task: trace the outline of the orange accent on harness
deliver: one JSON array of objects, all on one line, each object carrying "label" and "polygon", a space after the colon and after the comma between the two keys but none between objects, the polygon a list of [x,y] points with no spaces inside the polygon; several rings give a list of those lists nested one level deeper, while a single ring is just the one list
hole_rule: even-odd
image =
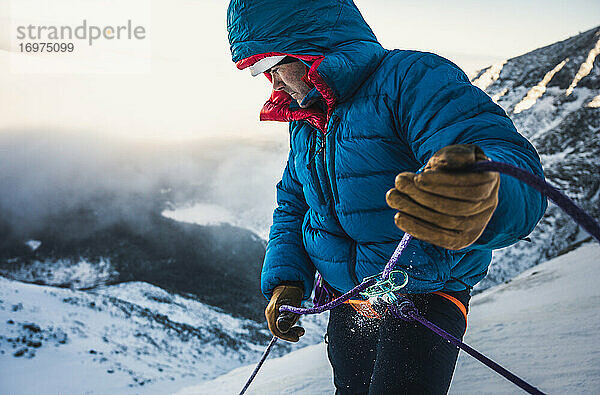
[{"label": "orange accent on harness", "polygon": [[342,303],[349,304],[355,310],[360,314],[367,318],[381,319],[380,314],[376,312],[373,308],[371,304],[368,300],[348,300]]},{"label": "orange accent on harness", "polygon": [[[348,300],[342,303],[348,304],[356,311],[363,316],[367,318],[381,319],[381,315],[374,310],[371,304],[368,300]],[[436,291],[431,294],[436,294],[446,299],[452,303],[457,306],[462,313],[465,319],[465,324],[467,324],[467,311],[465,306],[457,298],[440,291]]]},{"label": "orange accent on harness", "polygon": [[440,291],[434,291],[436,292],[432,292],[432,293],[440,296],[448,300],[457,306],[462,313],[465,319],[465,324],[467,324],[467,311],[465,306],[459,300],[452,296]]}]

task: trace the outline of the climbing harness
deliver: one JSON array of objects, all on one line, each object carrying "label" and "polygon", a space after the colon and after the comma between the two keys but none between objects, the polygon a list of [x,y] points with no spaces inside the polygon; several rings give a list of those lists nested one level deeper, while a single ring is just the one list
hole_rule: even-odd
[{"label": "climbing harness", "polygon": [[[286,311],[301,315],[310,314],[318,314],[336,307],[360,295],[369,298],[373,297],[385,300],[391,313],[398,318],[409,321],[416,321],[475,358],[530,394],[544,394],[540,390],[525,381],[423,317],[411,301],[402,297],[398,298],[398,291],[408,284],[408,274],[401,270],[393,270],[400,256],[413,237],[409,234],[405,233],[381,274],[365,278],[362,283],[339,297],[332,300],[332,295],[328,291],[323,300],[322,293],[313,308],[301,308],[285,305],[280,307],[281,312]],[[487,171],[494,171],[506,174],[516,178],[536,189],[560,207],[600,243],[600,224],[580,208],[570,199],[541,178],[533,174],[509,164],[498,162],[486,161],[476,163],[471,170],[480,172]],[[260,369],[277,340],[275,335],[239,395],[244,394]],[[317,286],[322,285],[324,280],[319,276]]]},{"label": "climbing harness", "polygon": [[461,312],[465,320],[465,326],[467,326],[468,319],[467,318],[467,310],[464,304],[456,298],[446,293],[439,291],[435,291],[430,294],[434,294],[442,297],[454,304]]},{"label": "climbing harness", "polygon": [[352,300],[352,299],[345,302],[347,304],[351,307],[358,313],[362,316],[369,319],[381,319],[381,315],[374,309],[372,303],[368,300]]}]

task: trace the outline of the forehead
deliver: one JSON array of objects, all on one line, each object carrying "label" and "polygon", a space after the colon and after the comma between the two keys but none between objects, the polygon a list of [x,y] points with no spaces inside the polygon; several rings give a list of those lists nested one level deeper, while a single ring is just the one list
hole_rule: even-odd
[{"label": "forehead", "polygon": [[299,60],[295,60],[297,61],[290,62],[288,63],[278,64],[272,67],[267,71],[270,72],[279,71],[294,70],[304,66],[304,64]]}]

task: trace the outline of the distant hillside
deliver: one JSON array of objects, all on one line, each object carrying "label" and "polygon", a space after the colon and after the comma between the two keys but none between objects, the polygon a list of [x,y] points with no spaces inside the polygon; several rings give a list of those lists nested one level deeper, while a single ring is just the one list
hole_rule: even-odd
[{"label": "distant hillside", "polygon": [[[84,291],[29,284],[0,277],[0,394],[167,394],[184,385],[213,378],[241,365],[252,363],[258,359],[271,337],[264,323],[232,316],[223,310],[202,303],[195,298],[174,294],[144,282],[130,282],[107,286],[99,286],[92,290]],[[274,354],[279,355],[307,344],[312,344],[322,339],[323,316],[302,321],[308,332],[301,345],[282,342],[274,348]]]},{"label": "distant hillside", "polygon": [[[93,208],[60,213],[45,227],[30,234],[28,239],[6,233],[0,245],[0,274],[8,278],[38,284],[44,284],[76,289],[93,289],[99,286],[132,281],[143,281],[180,294],[191,294],[204,303],[220,308],[229,313],[263,322],[264,318],[262,312],[266,303],[260,291],[260,273],[266,242],[250,231],[228,225],[204,226],[179,222],[163,217],[158,213],[147,212],[146,208],[132,207],[128,216],[118,216],[113,213],[107,213],[102,202],[94,202],[97,206]],[[103,224],[103,216],[113,216],[114,220]]]}]

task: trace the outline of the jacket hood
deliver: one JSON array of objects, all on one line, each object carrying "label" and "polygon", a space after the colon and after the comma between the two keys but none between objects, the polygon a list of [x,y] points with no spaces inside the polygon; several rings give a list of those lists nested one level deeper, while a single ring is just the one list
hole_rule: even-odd
[{"label": "jacket hood", "polygon": [[315,84],[330,106],[333,101],[340,101],[352,95],[364,79],[375,70],[386,51],[379,43],[352,0],[231,0],[228,10],[228,30],[232,60],[237,63],[238,68],[246,68],[265,56],[283,54],[297,57],[312,65],[307,77]]}]

